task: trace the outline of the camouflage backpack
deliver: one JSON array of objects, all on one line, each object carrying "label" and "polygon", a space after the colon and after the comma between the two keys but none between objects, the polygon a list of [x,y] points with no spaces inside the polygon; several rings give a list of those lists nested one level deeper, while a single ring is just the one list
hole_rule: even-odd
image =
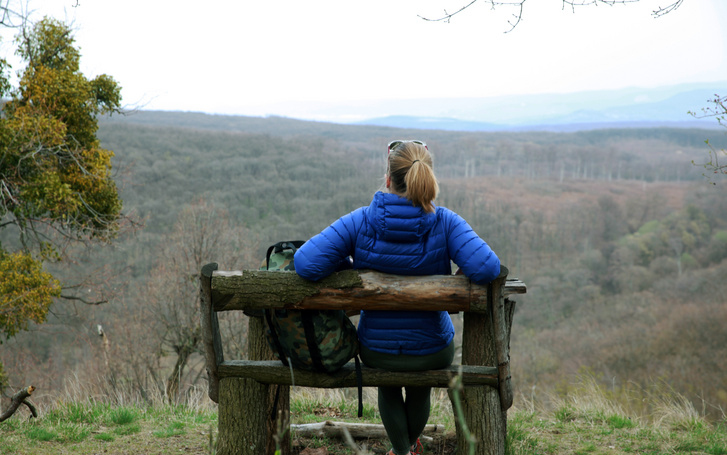
[{"label": "camouflage backpack", "polygon": [[[343,310],[295,310],[278,309],[264,311],[267,324],[266,338],[271,349],[284,365],[303,370],[330,373],[336,372],[352,358],[359,362],[357,357],[359,346],[356,329]],[[278,242],[270,247],[260,270],[295,271],[293,253],[305,242],[301,241]]]}]

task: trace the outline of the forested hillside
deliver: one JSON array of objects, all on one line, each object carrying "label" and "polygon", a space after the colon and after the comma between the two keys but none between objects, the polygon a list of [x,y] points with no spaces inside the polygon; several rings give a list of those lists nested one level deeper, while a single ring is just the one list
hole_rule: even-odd
[{"label": "forested hillside", "polygon": [[[189,113],[143,112],[103,121],[99,133],[103,147],[115,151],[114,163],[125,211],[143,220],[144,226],[104,252],[102,260],[60,267],[84,283],[85,292],[102,294],[110,303],[98,306],[59,302],[51,322],[4,344],[1,357],[13,386],[31,382],[49,393],[75,373],[105,392],[123,390],[147,396],[154,391],[175,395],[204,382],[196,329],[196,273],[200,264],[214,260],[224,268],[256,268],[267,244],[280,240],[308,238],[345,213],[368,203],[373,192],[380,188],[385,169],[386,145],[391,139],[418,138],[428,142],[443,189],[437,202],[459,212],[528,286],[528,295],[518,297],[512,344],[513,377],[520,393],[556,389],[572,374],[587,368],[617,389],[633,391],[661,379],[696,401],[703,399],[709,411],[727,407],[727,367],[719,359],[727,358],[727,312],[725,275],[727,271],[727,206],[724,181],[710,186],[697,165],[707,157],[706,138],[716,148],[727,147],[725,138],[707,130],[655,129],[602,130],[577,133],[470,133],[327,124],[279,118],[224,117]],[[223,321],[234,342],[226,349],[244,352],[244,320]]]}]

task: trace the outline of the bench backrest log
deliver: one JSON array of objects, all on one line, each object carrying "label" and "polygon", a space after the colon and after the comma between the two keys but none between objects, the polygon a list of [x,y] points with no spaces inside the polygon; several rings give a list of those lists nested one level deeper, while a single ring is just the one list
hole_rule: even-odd
[{"label": "bench backrest log", "polygon": [[[508,270],[504,266],[499,277],[488,285],[477,285],[462,275],[442,276],[399,276],[364,270],[349,270],[335,273],[317,283],[304,280],[294,272],[248,270],[242,271],[217,271],[217,264],[211,263],[202,268],[200,280],[201,324],[209,383],[209,397],[219,403],[219,383],[222,378],[251,378],[261,383],[274,384],[291,384],[290,371],[278,361],[225,360],[217,320],[217,312],[239,310],[249,315],[259,315],[265,308],[278,309],[408,310],[443,310],[451,313],[464,312],[462,340],[462,365],[443,370],[412,374],[390,373],[373,369],[364,369],[364,386],[407,385],[417,384],[447,388],[449,377],[459,372],[465,386],[488,385],[498,391],[500,408],[504,414],[512,403],[509,357],[509,342],[514,303],[508,296],[526,293],[526,286],[520,280],[507,277]],[[295,385],[321,387],[355,387],[355,376],[352,368],[346,368],[334,375],[295,371]]]}]

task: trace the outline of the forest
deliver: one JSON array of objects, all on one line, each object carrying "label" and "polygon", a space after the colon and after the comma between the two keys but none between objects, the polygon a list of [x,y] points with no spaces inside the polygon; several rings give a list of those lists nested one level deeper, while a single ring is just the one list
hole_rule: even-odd
[{"label": "forest", "polygon": [[[369,203],[372,194],[382,187],[388,141],[415,137],[428,143],[442,190],[436,202],[461,214],[493,248],[512,274],[527,283],[528,294],[518,296],[511,343],[513,378],[517,393],[533,396],[548,391],[566,394],[570,377],[587,370],[622,396],[638,397],[658,383],[687,396],[707,415],[722,416],[727,404],[727,344],[727,301],[727,197],[727,183],[708,175],[699,164],[708,156],[706,140],[717,149],[727,148],[727,137],[711,129],[628,129],[573,132],[472,133],[343,125],[273,117],[263,118],[206,115],[197,113],[141,111],[102,119],[98,135],[103,147],[114,152],[113,166],[125,214],[137,222],[106,246],[74,247],[75,261],[51,264],[52,272],[77,285],[68,290],[75,297],[55,303],[48,321],[3,343],[0,358],[12,388],[34,383],[41,397],[63,389],[72,378],[93,386],[98,394],[183,401],[190,388],[206,388],[199,335],[196,275],[203,264],[217,261],[222,269],[258,268],[267,246],[279,240],[307,239],[342,215]],[[244,355],[245,321],[239,317],[222,321],[229,343],[226,352]]]}]

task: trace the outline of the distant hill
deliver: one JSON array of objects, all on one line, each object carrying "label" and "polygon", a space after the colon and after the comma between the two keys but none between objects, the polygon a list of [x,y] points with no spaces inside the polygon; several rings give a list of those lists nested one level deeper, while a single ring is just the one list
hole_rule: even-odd
[{"label": "distant hill", "polygon": [[[360,125],[372,125],[422,129],[438,129],[454,131],[553,131],[560,132],[612,128],[648,128],[659,127],[682,128],[718,128],[717,122],[711,118],[697,119],[688,112],[700,112],[717,93],[727,93],[727,81],[708,84],[692,84],[652,89],[633,88],[629,89],[558,94],[520,95],[486,98],[411,100],[399,100],[395,102],[373,102],[365,106],[359,106],[361,116],[373,111],[388,112],[387,115],[372,116],[353,122]],[[339,110],[331,111],[334,116],[343,113]]]},{"label": "distant hill", "polygon": [[360,126],[379,128],[378,132],[385,136],[392,134],[387,128],[436,131],[489,132],[526,132],[530,131],[573,132],[605,129],[666,128],[717,129],[719,125],[714,118],[699,119],[689,114],[710,106],[709,100],[717,94],[727,94],[727,82],[688,84],[657,88],[641,88],[556,94],[516,95],[482,98],[372,100],[338,104],[310,101],[285,104],[284,108],[273,103],[270,109],[285,111],[286,117],[275,115],[258,117],[165,111],[136,111],[114,121],[161,126],[169,126],[258,133],[278,135],[315,134],[331,138],[362,137]]},{"label": "distant hill", "polygon": [[[505,125],[491,123],[467,121],[449,118],[402,116],[390,116],[371,119],[356,123],[360,125],[367,125],[400,128],[426,130],[463,131],[478,132],[518,132],[537,131],[560,132],[572,132],[605,129],[648,128],[692,128],[711,129],[720,128],[716,121],[696,120],[681,122],[657,121],[611,121],[604,119],[600,121],[593,119],[586,121],[575,121],[560,123],[527,124]],[[585,118],[589,113],[582,112]]]}]

